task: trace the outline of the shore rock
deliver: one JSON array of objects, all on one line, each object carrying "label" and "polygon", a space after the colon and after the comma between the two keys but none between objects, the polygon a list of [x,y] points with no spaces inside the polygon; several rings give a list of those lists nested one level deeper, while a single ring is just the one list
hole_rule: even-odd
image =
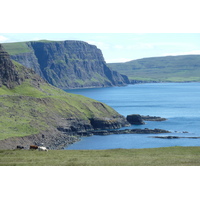
[{"label": "shore rock", "polygon": [[118,129],[112,130],[99,130],[83,132],[79,132],[78,134],[82,136],[101,135],[104,136],[106,135],[119,134],[156,134],[167,133],[171,133],[171,132],[166,130],[160,129],[150,129],[146,128],[144,129],[133,129],[117,130]]},{"label": "shore rock", "polygon": [[150,115],[145,116],[141,115],[141,118],[145,121],[165,121],[168,119],[164,118],[163,118],[155,116],[148,116]]},{"label": "shore rock", "polygon": [[127,118],[126,118],[129,123],[133,125],[140,125],[145,124],[141,116],[142,115],[136,114],[131,114],[133,115],[128,115]]},{"label": "shore rock", "polygon": [[136,114],[131,114],[133,115],[128,115],[127,118],[126,118],[129,123],[133,125],[142,125],[146,123],[143,121],[164,121],[168,119],[159,117],[155,116],[151,116],[147,115],[147,116]]},{"label": "shore rock", "polygon": [[105,118],[94,118],[90,119],[91,125],[92,125],[94,129],[117,129],[121,127],[130,126],[130,125],[123,116],[119,117]]},{"label": "shore rock", "polygon": [[179,139],[183,138],[192,139],[200,139],[200,137],[187,137],[173,136],[152,136],[152,138],[156,138],[165,139]]}]

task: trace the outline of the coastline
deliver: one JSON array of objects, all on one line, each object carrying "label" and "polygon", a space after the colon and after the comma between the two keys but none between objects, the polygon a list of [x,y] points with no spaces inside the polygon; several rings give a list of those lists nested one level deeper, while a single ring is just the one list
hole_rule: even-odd
[{"label": "coastline", "polygon": [[103,136],[117,134],[157,134],[166,133],[170,133],[172,132],[166,130],[160,129],[150,129],[146,128],[144,129],[127,129],[123,130],[113,129],[95,130],[71,132],[66,133],[58,131],[52,132],[52,131],[23,137],[18,137],[5,139],[0,141],[0,149],[4,150],[8,149],[12,150],[15,149],[19,145],[24,147],[24,149],[29,149],[29,146],[35,144],[33,145],[38,145],[45,144],[45,146],[52,150],[61,150],[72,144],[73,144],[81,140],[82,137],[89,137],[95,135],[99,135]]}]

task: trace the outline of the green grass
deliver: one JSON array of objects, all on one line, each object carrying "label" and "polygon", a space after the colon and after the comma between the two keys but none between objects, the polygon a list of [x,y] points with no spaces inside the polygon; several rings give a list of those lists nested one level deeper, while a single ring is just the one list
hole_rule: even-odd
[{"label": "green grass", "polygon": [[128,149],[100,150],[50,150],[47,152],[42,152],[30,150],[0,150],[0,165],[3,166],[200,166],[200,147],[169,147],[167,148],[143,149]]},{"label": "green grass", "polygon": [[[4,43],[2,44],[6,51],[11,55],[16,55],[18,54],[31,52],[31,50],[28,46],[28,43],[30,42],[18,42],[14,43]],[[39,40],[41,41],[37,41],[35,42],[50,43],[55,42],[57,41],[43,40]]]},{"label": "green grass", "polygon": [[106,105],[96,101],[80,95],[71,94],[67,93],[62,90],[45,83],[41,84],[40,87],[33,87],[31,83],[31,79],[27,79],[20,85],[12,89],[9,89],[4,86],[0,87],[0,140],[6,139],[12,137],[20,137],[40,133],[41,131],[50,130],[57,127],[57,122],[63,118],[67,118],[74,117],[78,119],[87,120],[92,117],[109,117],[118,115],[118,113],[111,108]]},{"label": "green grass", "polygon": [[18,54],[31,52],[31,50],[28,46],[26,42],[18,42],[16,43],[4,43],[2,44],[5,49],[10,55],[14,55]]},{"label": "green grass", "polygon": [[198,55],[190,55],[186,56],[170,56],[166,57],[148,58],[141,59],[128,62],[124,63],[112,63],[107,65],[113,70],[115,70],[122,74],[124,74],[128,76],[130,80],[134,80],[150,82],[154,81],[159,82],[191,82],[200,81],[200,56]]}]

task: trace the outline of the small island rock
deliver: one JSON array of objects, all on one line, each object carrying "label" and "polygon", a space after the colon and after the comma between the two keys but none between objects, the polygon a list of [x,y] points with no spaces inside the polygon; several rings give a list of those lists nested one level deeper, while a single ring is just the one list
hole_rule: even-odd
[{"label": "small island rock", "polygon": [[129,123],[133,125],[141,125],[145,124],[141,116],[142,115],[136,114],[131,114],[133,115],[128,115],[126,118]]}]

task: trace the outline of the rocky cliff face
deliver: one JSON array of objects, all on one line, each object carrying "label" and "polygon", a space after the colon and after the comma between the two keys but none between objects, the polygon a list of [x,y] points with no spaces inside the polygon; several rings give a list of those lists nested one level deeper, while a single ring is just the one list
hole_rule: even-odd
[{"label": "rocky cliff face", "polygon": [[3,85],[10,89],[14,88],[16,86],[20,85],[26,80],[30,80],[31,85],[37,88],[39,87],[41,83],[45,83],[45,81],[37,74],[36,74],[34,70],[30,69],[27,68],[16,62],[14,65],[14,61],[12,62],[9,55],[5,50],[1,44],[0,45],[0,87]]},{"label": "rocky cliff face", "polygon": [[[72,88],[97,87],[120,86],[124,85],[129,84],[129,79],[124,75],[119,74],[119,73],[108,68],[104,59],[101,51],[97,47],[93,45],[89,45],[88,43],[79,41],[63,41],[59,42],[51,41],[39,41],[37,42],[29,42],[25,43],[26,49],[30,49],[28,51],[24,52],[18,48],[18,52],[12,53],[11,58],[16,61],[26,66],[34,69],[38,74],[44,78],[50,83],[55,86],[63,89]],[[12,47],[10,43],[10,49],[6,49],[9,52]],[[16,42],[13,48],[16,48]]]},{"label": "rocky cliff face", "polygon": [[4,85],[5,86],[9,88],[13,88],[15,84],[19,85],[21,81],[20,80],[19,76],[16,70],[15,71],[15,67],[11,61],[9,56],[7,52],[6,53],[2,46],[0,43],[0,46],[0,78],[0,86]]},{"label": "rocky cliff face", "polygon": [[[15,55],[11,55],[11,58],[22,65],[32,69],[43,78],[44,78],[43,74],[38,63],[38,60],[33,51],[29,52],[28,52]],[[31,49],[31,46],[30,47]]]}]

